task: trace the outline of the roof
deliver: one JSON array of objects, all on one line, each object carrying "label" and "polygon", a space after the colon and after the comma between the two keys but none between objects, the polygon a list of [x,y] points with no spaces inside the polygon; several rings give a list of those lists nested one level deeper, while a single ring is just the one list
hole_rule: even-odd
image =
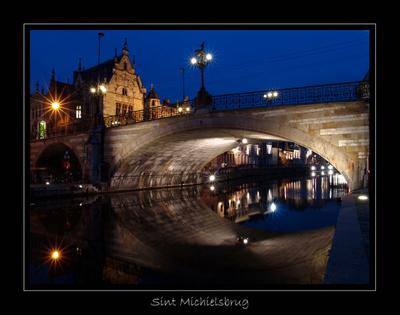
[{"label": "roof", "polygon": [[151,89],[146,97],[146,99],[159,99],[159,98],[152,85]]},{"label": "roof", "polygon": [[[113,74],[113,69],[115,65],[115,58],[110,59],[104,62],[99,65],[99,73],[100,81],[104,81],[104,77],[105,78],[107,83],[111,78]],[[80,73],[84,82],[93,81],[97,81],[98,70],[98,66],[97,65],[92,67],[81,72]],[[119,62],[124,54],[122,54],[117,57],[117,62]]]}]

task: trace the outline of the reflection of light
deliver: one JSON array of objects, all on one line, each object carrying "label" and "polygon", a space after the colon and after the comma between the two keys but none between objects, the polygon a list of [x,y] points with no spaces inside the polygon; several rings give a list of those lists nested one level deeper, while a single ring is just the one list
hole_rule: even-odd
[{"label": "reflection of light", "polygon": [[271,206],[271,211],[275,211],[276,210],[276,206],[275,203],[272,203]]},{"label": "reflection of light", "polygon": [[249,239],[247,238],[243,238],[242,236],[236,240],[240,243],[242,243],[246,245],[249,241]]},{"label": "reflection of light", "polygon": [[104,94],[106,91],[106,89],[103,84],[102,86],[101,84],[100,89]]},{"label": "reflection of light", "polygon": [[239,150],[239,147],[238,147],[234,149],[233,150],[234,154],[237,154]]},{"label": "reflection of light", "polygon": [[317,174],[314,172],[312,172],[311,175],[314,176]]},{"label": "reflection of light", "polygon": [[360,195],[359,197],[358,195],[358,199],[363,200],[367,200],[368,198],[368,197],[364,195]]},{"label": "reflection of light", "polygon": [[213,191],[215,190],[215,187],[214,186],[210,186],[210,190]]}]

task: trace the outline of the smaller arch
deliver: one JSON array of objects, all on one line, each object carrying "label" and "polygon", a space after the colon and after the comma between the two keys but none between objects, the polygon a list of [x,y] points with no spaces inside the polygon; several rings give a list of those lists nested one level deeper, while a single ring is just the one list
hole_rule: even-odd
[{"label": "smaller arch", "polygon": [[83,175],[83,167],[82,163],[73,149],[69,146],[61,142],[55,142],[57,143],[52,143],[43,148],[39,154],[38,154],[32,170],[32,180],[36,183],[44,182],[50,179],[55,182],[63,181],[67,176],[63,162],[66,151],[68,151],[69,161],[68,177],[72,176],[73,181],[82,181]]}]

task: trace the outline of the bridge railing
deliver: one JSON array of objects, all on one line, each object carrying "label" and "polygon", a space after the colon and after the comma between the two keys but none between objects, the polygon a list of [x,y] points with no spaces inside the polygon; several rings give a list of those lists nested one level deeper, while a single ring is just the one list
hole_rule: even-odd
[{"label": "bridge railing", "polygon": [[[260,91],[244,93],[240,93],[212,96],[212,110],[218,110],[236,109],[256,107],[305,104],[340,101],[350,101],[360,99],[368,99],[370,96],[370,91],[369,82],[365,81],[356,81],[352,82],[324,85],[320,85],[267,91]],[[270,92],[278,92],[277,97],[273,98],[264,97]]]},{"label": "bridge railing", "polygon": [[[283,89],[271,91],[261,91],[220,95],[213,96],[211,110],[223,110],[270,106],[289,105],[307,104],[340,101],[350,101],[360,99],[368,99],[370,96],[370,87],[368,81],[355,81],[351,82],[325,85],[308,86],[304,87]],[[106,127],[110,127],[177,116],[189,114],[194,105],[194,99],[189,101],[159,106],[112,116],[104,117],[104,123]],[[87,119],[79,122],[68,125],[54,127],[48,126],[42,135],[38,129],[30,134],[32,140],[36,140],[90,130],[92,123],[91,119]],[[271,92],[278,92],[277,98],[269,99],[263,96]]]}]

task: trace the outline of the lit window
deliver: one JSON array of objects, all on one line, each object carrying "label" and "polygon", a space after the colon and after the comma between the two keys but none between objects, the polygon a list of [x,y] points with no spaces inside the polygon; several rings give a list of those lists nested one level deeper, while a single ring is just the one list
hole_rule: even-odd
[{"label": "lit window", "polygon": [[82,112],[82,108],[81,105],[77,105],[76,108],[76,118],[78,119],[82,118],[81,116]]}]

